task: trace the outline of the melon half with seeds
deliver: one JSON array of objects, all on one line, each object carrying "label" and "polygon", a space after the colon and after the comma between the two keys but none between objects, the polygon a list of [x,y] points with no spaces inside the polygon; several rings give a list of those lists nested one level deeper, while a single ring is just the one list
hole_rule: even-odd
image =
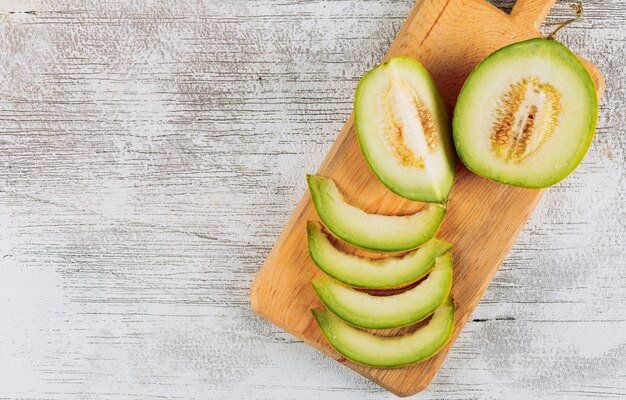
[{"label": "melon half with seeds", "polygon": [[356,130],[361,148],[372,171],[388,189],[401,196],[410,200],[441,203],[446,201],[453,184],[456,167],[456,156],[453,148],[450,122],[444,105],[434,82],[429,74],[421,64],[412,58],[399,57],[382,64],[366,74],[361,80],[356,90],[354,108]]},{"label": "melon half with seeds", "polygon": [[529,188],[544,188],[559,182],[575,169],[586,153],[592,141],[596,127],[598,108],[597,94],[592,78],[577,57],[562,44],[553,39],[539,38],[509,45],[488,56],[469,76],[458,97],[453,120],[453,134],[457,151],[464,164],[475,173],[499,182]]}]

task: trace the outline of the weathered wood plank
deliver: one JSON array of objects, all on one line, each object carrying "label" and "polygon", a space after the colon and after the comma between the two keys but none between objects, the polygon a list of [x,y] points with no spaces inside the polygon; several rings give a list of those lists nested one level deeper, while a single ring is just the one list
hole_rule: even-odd
[{"label": "weathered wood plank", "polygon": [[[381,58],[412,4],[406,0],[275,1],[271,0],[183,2],[13,1],[0,1],[0,346],[0,398],[234,398],[279,398],[378,399],[388,397],[380,389],[254,316],[248,307],[248,286],[305,188],[304,174],[316,169],[350,111],[352,93],[358,78]],[[626,1],[586,1],[587,17],[564,32],[561,40],[598,65],[606,76],[607,90],[602,103],[598,134],[587,159],[574,175],[548,192],[434,382],[420,398],[619,398],[626,395],[626,324],[625,195]],[[548,19],[568,18],[568,2],[559,2]]]}]

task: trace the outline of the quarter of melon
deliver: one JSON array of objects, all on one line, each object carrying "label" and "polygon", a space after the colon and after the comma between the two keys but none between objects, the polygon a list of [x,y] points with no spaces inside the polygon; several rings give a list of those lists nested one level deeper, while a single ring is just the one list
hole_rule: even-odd
[{"label": "quarter of melon", "polygon": [[403,197],[411,200],[429,202],[446,202],[453,184],[456,167],[456,156],[453,148],[450,122],[444,105],[433,80],[424,67],[417,61],[411,58],[399,57],[382,64],[366,74],[361,80],[356,90],[354,106],[355,126],[361,148],[368,163],[374,173],[388,189]]}]

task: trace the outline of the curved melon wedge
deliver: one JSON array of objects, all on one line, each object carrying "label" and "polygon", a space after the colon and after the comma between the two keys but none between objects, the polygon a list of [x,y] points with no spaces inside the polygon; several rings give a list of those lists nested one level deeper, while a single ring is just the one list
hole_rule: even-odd
[{"label": "curved melon wedge", "polygon": [[389,216],[366,213],[362,210],[346,203],[333,180],[329,178],[317,175],[308,175],[307,179],[313,203],[318,215],[326,227],[336,236],[356,246],[375,251],[388,252],[407,251],[418,247],[432,238],[437,231],[445,215],[446,207],[440,204],[431,204],[418,213],[407,216]]},{"label": "curved melon wedge", "polygon": [[408,285],[420,279],[428,273],[434,266],[436,257],[442,256],[453,247],[450,243],[437,239],[430,240],[417,249],[401,257],[391,257],[373,260],[342,252],[333,245],[326,234],[322,230],[322,224],[316,221],[309,221],[307,225],[309,254],[314,262],[322,271],[341,282],[354,287],[377,289],[383,289],[396,288]]},{"label": "curved melon wedge", "polygon": [[339,353],[348,359],[361,364],[377,367],[398,367],[416,363],[432,356],[442,349],[449,340],[452,334],[454,326],[454,306],[452,298],[448,298],[435,312],[432,318],[427,324],[413,332],[402,336],[381,337],[365,332],[346,323],[326,309],[313,309],[312,312],[329,344]]},{"label": "curved melon wedge", "polygon": [[402,327],[418,322],[429,316],[445,301],[448,296],[452,285],[453,269],[452,256],[448,253],[438,258],[435,266],[426,279],[418,285],[411,289],[399,294],[387,296],[374,296],[358,291],[335,280],[325,275],[316,278],[311,282],[322,303],[332,312],[346,322],[352,325],[368,329],[384,329]]}]

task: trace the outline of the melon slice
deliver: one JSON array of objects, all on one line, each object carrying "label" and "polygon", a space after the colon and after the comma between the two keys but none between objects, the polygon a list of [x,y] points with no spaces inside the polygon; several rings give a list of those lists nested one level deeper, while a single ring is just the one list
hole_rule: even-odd
[{"label": "melon slice", "polygon": [[386,329],[407,326],[422,320],[430,315],[446,300],[452,286],[453,269],[451,256],[449,253],[437,259],[437,263],[426,279],[418,285],[402,293],[388,296],[374,296],[354,289],[333,279],[326,275],[319,276],[311,282],[318,296],[326,308],[345,321],[354,326],[371,329]]},{"label": "melon slice", "polygon": [[418,249],[410,252],[401,257],[390,257],[383,259],[373,259],[365,258],[343,252],[334,246],[322,229],[322,224],[316,221],[309,221],[307,225],[309,254],[317,266],[324,272],[334,278],[350,286],[375,289],[383,289],[396,288],[408,285],[420,279],[428,273],[434,266],[436,257],[443,255],[453,247],[450,243],[437,239],[433,239],[425,243]]},{"label": "melon slice", "polygon": [[325,338],[336,351],[348,359],[361,364],[377,367],[398,367],[416,363],[432,356],[442,349],[451,337],[454,327],[454,306],[452,298],[448,298],[435,312],[427,324],[406,335],[385,337],[371,334],[354,327],[346,323],[329,311],[322,308],[312,310]]},{"label": "melon slice", "polygon": [[421,211],[415,214],[407,216],[388,216],[368,213],[345,202],[335,183],[332,179],[317,175],[308,175],[307,178],[313,203],[318,215],[328,230],[341,239],[356,246],[375,251],[390,252],[407,251],[418,247],[432,238],[437,231],[445,215],[446,207],[440,204],[430,204]]}]

